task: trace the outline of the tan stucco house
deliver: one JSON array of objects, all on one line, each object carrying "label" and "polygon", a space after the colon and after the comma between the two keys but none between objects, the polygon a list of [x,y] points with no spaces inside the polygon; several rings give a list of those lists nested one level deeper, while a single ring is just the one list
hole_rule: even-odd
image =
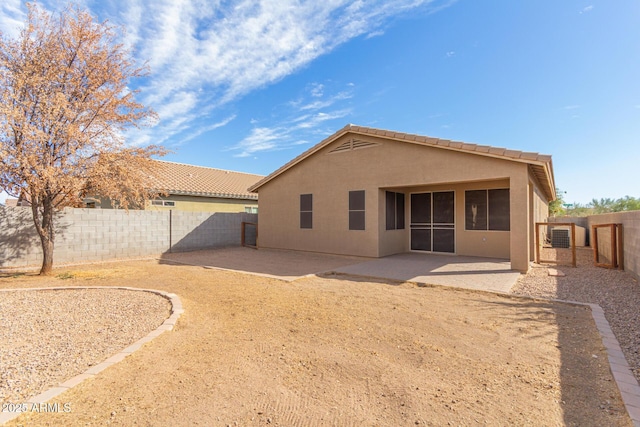
[{"label": "tan stucco house", "polygon": [[465,143],[359,126],[348,125],[248,188],[259,195],[260,247],[298,250],[371,257],[378,257],[412,251],[510,259],[513,270],[527,271],[534,252],[534,223],[547,220],[548,203],[556,197],[551,156]]},{"label": "tan stucco house", "polygon": [[[258,195],[248,191],[248,187],[253,185],[265,176],[193,165],[157,160],[153,160],[158,163],[157,172],[151,177],[153,189],[164,194],[156,199],[148,202],[144,209],[151,210],[173,210],[203,212],[238,212],[257,213],[258,207]],[[112,208],[109,199],[87,198],[85,202],[85,207],[106,208]]]}]

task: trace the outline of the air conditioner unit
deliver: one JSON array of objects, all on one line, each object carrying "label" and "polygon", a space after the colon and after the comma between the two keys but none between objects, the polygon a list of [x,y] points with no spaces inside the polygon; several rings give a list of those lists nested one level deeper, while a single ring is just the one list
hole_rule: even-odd
[{"label": "air conditioner unit", "polygon": [[[551,246],[555,248],[571,248],[571,226],[552,226],[551,231]],[[586,232],[585,228],[575,225],[575,247],[584,247],[586,242]]]}]

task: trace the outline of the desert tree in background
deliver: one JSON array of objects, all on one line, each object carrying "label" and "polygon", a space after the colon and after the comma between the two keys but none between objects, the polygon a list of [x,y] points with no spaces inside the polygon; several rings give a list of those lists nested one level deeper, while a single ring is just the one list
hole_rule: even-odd
[{"label": "desert tree in background", "polygon": [[95,21],[89,13],[76,6],[69,6],[60,13],[52,14],[36,5],[29,4],[26,22],[18,37],[9,38],[0,33],[0,187],[13,197],[19,197],[30,203],[34,224],[42,244],[43,258],[40,274],[48,274],[52,271],[55,229],[54,224],[55,212],[65,207],[79,207],[86,196],[97,196],[110,199],[114,205],[124,209],[141,206],[154,195],[148,184],[149,176],[155,171],[152,156],[163,155],[166,151],[159,146],[131,147],[125,144],[124,135],[127,128],[153,124],[157,115],[149,108],[136,101],[136,92],[128,86],[132,79],[142,77],[147,73],[146,67],[136,65],[129,51],[119,42],[117,29],[108,23]]}]

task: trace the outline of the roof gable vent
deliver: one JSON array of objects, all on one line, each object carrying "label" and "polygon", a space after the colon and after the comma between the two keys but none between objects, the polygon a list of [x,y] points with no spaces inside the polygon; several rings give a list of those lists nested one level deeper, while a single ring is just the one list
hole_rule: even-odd
[{"label": "roof gable vent", "polygon": [[376,146],[381,145],[378,143],[351,138],[329,151],[329,153],[336,153],[348,151]]}]

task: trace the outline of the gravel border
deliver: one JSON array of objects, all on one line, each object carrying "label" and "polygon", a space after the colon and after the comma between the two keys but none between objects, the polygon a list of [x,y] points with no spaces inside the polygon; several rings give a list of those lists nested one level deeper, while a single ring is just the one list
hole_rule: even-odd
[{"label": "gravel border", "polygon": [[[166,331],[171,331],[184,310],[178,295],[156,290],[125,287],[74,287],[10,289],[0,289],[0,340],[8,345],[0,349],[0,403],[9,404],[0,414],[0,425],[46,402],[123,359]],[[142,293],[154,294],[163,298],[150,298]],[[128,346],[114,354],[121,346]],[[42,392],[62,380],[63,382]],[[75,293],[71,299],[69,293]]]}]

